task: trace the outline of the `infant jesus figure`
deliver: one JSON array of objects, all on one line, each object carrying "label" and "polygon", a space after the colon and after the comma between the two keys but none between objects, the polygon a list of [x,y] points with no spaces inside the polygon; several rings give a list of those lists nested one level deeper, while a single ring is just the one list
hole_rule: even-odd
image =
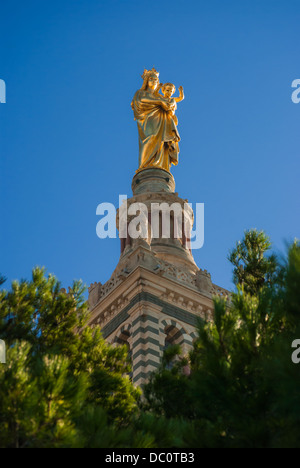
[{"label": "infant jesus figure", "polygon": [[160,89],[165,99],[171,104],[171,109],[169,112],[171,115],[173,119],[176,126],[178,125],[178,120],[176,114],[175,116],[175,111],[177,108],[177,103],[183,101],[184,97],[183,87],[181,86],[177,89],[179,89],[179,97],[172,98],[172,96],[175,92],[176,90],[175,85],[171,83],[167,83],[163,84],[161,83],[158,88],[157,90],[157,94],[160,95],[159,93]]}]

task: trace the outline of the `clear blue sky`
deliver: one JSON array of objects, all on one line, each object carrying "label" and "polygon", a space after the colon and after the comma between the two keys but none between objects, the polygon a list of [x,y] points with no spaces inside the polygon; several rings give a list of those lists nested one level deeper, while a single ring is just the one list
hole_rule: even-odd
[{"label": "clear blue sky", "polygon": [[16,1],[1,2],[0,21],[0,77],[7,83],[7,104],[0,104],[1,255],[0,270],[9,279],[30,277],[32,266],[43,265],[67,286],[76,278],[82,278],[85,283],[108,280],[119,259],[119,240],[99,240],[96,235],[96,207],[101,201],[117,203],[119,194],[131,194],[131,181],[138,164],[137,130],[130,105],[133,94],[143,84],[140,76],[144,68],[157,67],[163,82],[170,81],[185,88],[186,99],[178,105],[179,130],[181,137],[180,165],[173,169],[179,195],[191,202],[205,202],[205,246],[194,253],[199,267],[209,269],[214,283],[231,288],[231,267],[226,259],[228,251],[243,234],[244,229],[254,227],[265,230],[272,238],[275,250],[284,251],[284,241],[299,237],[299,189],[300,106],[291,102],[292,81],[300,77],[299,47],[300,39],[300,1],[253,0],[141,1],[86,0]]}]

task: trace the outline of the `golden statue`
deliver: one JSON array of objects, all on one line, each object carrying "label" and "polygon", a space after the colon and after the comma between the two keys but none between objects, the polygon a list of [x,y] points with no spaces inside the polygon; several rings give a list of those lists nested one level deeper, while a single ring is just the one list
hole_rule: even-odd
[{"label": "golden statue", "polygon": [[[135,94],[131,104],[138,127],[139,139],[139,167],[138,171],[148,168],[158,168],[170,171],[171,164],[178,165],[179,144],[180,138],[177,128],[178,122],[175,112],[178,103],[184,99],[183,88],[179,87],[180,94],[178,98],[171,98],[175,91],[175,86],[171,83],[159,84],[159,74],[154,68],[151,70],[145,70],[142,76],[143,80],[143,85]],[[158,92],[161,91],[163,95]]]}]

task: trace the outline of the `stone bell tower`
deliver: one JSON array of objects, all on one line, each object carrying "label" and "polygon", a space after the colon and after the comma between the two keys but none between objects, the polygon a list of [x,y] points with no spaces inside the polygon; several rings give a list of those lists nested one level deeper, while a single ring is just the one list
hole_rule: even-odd
[{"label": "stone bell tower", "polygon": [[[213,309],[212,295],[228,296],[228,292],[212,283],[210,274],[198,268],[194,260],[190,247],[189,233],[193,226],[194,216],[191,208],[187,209],[187,200],[181,199],[175,191],[175,181],[170,172],[163,169],[150,167],[136,173],[132,182],[133,197],[127,200],[127,206],[120,208],[117,217],[117,225],[119,232],[125,228],[125,235],[121,240],[121,255],[117,266],[110,279],[105,284],[97,283],[92,284],[89,289],[89,298],[90,314],[89,325],[93,327],[100,326],[104,337],[111,343],[124,344],[128,346],[132,360],[133,372],[132,378],[136,385],[143,385],[153,371],[158,368],[165,347],[171,344],[180,344],[184,354],[189,351],[196,336],[196,328],[199,318],[211,317]],[[140,217],[140,224],[146,231],[146,236],[136,238],[130,234],[130,224],[139,206],[147,207],[147,216]],[[162,207],[169,207],[170,236],[164,236]]]},{"label": "stone bell tower", "polygon": [[171,83],[159,83],[159,73],[154,67],[150,70],[145,69],[142,76],[143,84],[135,93],[131,105],[138,128],[139,146],[139,168],[132,182],[133,196],[120,208],[116,218],[121,242],[121,254],[118,264],[109,281],[104,284],[94,283],[89,287],[90,327],[100,326],[104,337],[113,344],[127,344],[132,359],[133,371],[133,382],[137,385],[143,385],[151,373],[159,367],[164,348],[171,344],[180,344],[184,353],[188,352],[196,335],[196,328],[199,318],[211,318],[213,309],[212,295],[228,296],[228,292],[212,283],[210,274],[198,268],[194,260],[190,246],[191,232],[194,220],[193,212],[186,200],[180,198],[175,191],[175,181],[170,171],[171,165],[178,165],[179,145],[180,137],[177,129],[178,121],[176,114],[177,104],[184,99],[183,87],[179,86],[179,97],[173,97],[175,86]]}]

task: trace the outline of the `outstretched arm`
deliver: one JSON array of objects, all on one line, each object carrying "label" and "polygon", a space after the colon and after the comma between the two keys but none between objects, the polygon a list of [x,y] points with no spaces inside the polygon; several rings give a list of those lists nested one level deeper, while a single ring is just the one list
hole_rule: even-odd
[{"label": "outstretched arm", "polygon": [[161,89],[163,85],[163,83],[160,83],[157,88],[154,94],[157,96],[163,97],[163,95],[158,92],[161,90]]},{"label": "outstretched arm", "polygon": [[179,97],[175,98],[174,98],[176,102],[180,102],[184,99],[184,95],[183,88],[181,85],[178,89],[179,89]]}]

